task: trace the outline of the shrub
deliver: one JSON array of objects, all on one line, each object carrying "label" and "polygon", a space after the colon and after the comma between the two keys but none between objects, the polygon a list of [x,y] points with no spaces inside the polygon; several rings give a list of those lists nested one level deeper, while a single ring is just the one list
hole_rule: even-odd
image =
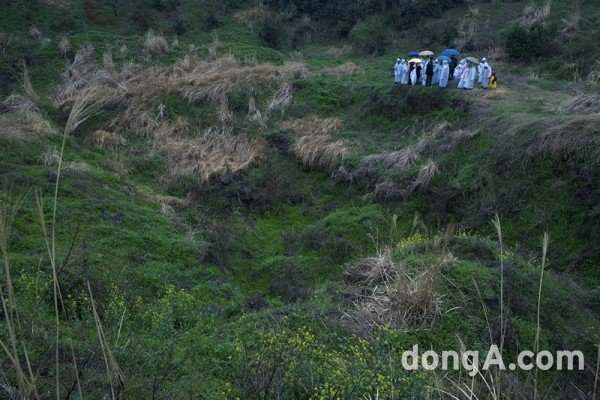
[{"label": "shrub", "polygon": [[514,24],[509,30],[506,36],[506,50],[509,56],[516,60],[527,61],[535,57],[549,56],[551,52],[551,44],[556,31],[555,25],[551,24],[535,23],[529,28]]},{"label": "shrub", "polygon": [[364,53],[369,54],[382,54],[388,46],[389,31],[384,17],[380,16],[372,16],[355,25],[350,32],[350,38],[355,48]]},{"label": "shrub", "polygon": [[268,18],[263,21],[260,25],[258,31],[258,37],[262,44],[274,48],[279,48],[283,46],[287,39],[288,33],[287,29],[285,25],[280,19],[276,18]]}]

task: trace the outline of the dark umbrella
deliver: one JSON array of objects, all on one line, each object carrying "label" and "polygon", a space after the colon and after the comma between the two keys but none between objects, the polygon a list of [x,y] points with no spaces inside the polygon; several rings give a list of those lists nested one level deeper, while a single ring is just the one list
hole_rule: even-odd
[{"label": "dark umbrella", "polygon": [[457,50],[453,49],[446,49],[439,54],[441,55],[450,57],[453,56],[457,56],[461,53]]},{"label": "dark umbrella", "polygon": [[415,51],[412,51],[408,53],[408,57],[418,57],[420,53],[421,52],[417,50],[413,50]]}]

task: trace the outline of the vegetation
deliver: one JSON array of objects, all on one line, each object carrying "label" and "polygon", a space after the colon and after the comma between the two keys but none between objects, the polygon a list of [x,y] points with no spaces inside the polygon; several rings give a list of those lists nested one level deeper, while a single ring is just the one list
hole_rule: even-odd
[{"label": "vegetation", "polygon": [[[600,10],[593,2],[540,4],[454,1],[342,2],[169,0],[64,2],[27,0],[6,3],[0,25],[0,290],[1,397],[20,399],[173,398],[308,399],[588,399],[597,397],[598,364],[599,252],[600,100],[598,94],[598,31],[595,26]],[[451,44],[466,53],[485,54],[499,76],[500,88],[489,92],[395,86],[389,72],[394,60],[417,47],[438,50]],[[586,361],[584,371],[489,371],[472,378],[461,372],[402,370],[402,353],[417,344],[421,349],[485,351],[496,343],[507,360],[514,361],[521,350],[582,350]]]}]

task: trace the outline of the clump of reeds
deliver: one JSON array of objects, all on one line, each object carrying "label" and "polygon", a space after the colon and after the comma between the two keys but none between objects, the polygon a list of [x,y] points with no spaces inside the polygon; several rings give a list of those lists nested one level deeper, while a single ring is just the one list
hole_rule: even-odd
[{"label": "clump of reeds", "polygon": [[321,72],[325,74],[336,76],[341,76],[351,74],[364,74],[364,68],[359,66],[352,62],[347,62],[343,64],[335,67],[327,67],[322,69]]},{"label": "clump of reeds", "polygon": [[290,131],[298,136],[312,135],[317,136],[322,135],[329,136],[338,133],[341,128],[342,123],[340,119],[335,117],[327,118],[322,118],[315,116],[310,116],[302,118],[292,119],[284,121],[279,124],[279,128],[286,131]]},{"label": "clump of reeds", "polygon": [[0,117],[0,137],[12,141],[27,141],[42,137],[42,136],[55,134],[56,132],[52,125],[37,112],[26,111],[17,113],[1,114]]},{"label": "clump of reeds", "polygon": [[424,166],[420,169],[412,185],[413,190],[417,188],[426,188],[437,174],[440,172],[436,164],[433,160],[428,160]]},{"label": "clump of reeds", "polygon": [[283,113],[289,106],[291,106],[293,101],[292,88],[291,84],[287,83],[282,84],[280,88],[275,93],[272,98],[268,103],[267,107],[267,111],[270,113],[279,110]]},{"label": "clump of reeds", "polygon": [[39,113],[40,111],[36,103],[29,98],[18,94],[12,94],[0,103],[0,112],[9,113],[21,113],[28,112]]},{"label": "clump of reeds", "polygon": [[525,8],[522,15],[519,20],[519,25],[525,29],[529,29],[535,25],[540,24],[545,24],[549,20],[551,8],[551,2],[547,0],[542,6],[529,5]]},{"label": "clump of reeds", "polygon": [[224,174],[228,171],[237,172],[245,171],[254,166],[264,158],[267,152],[266,142],[261,138],[241,134],[235,135],[228,131],[220,132],[216,129],[209,129],[202,137],[194,139],[179,139],[169,140],[159,146],[159,150],[166,158],[169,165],[167,174],[169,179],[174,179],[185,176],[194,178],[200,183],[205,183]]},{"label": "clump of reeds", "polygon": [[127,141],[124,137],[117,133],[107,131],[103,130],[96,130],[91,134],[89,139],[91,144],[94,148],[103,149],[109,149],[113,150],[117,148],[126,145]]},{"label": "clump of reeds", "polygon": [[560,114],[583,113],[587,113],[591,114],[596,113],[600,113],[600,94],[595,93],[593,94],[581,94],[564,101],[554,108],[553,110]]},{"label": "clump of reeds", "polygon": [[149,30],[146,35],[146,39],[144,43],[144,53],[151,55],[159,55],[169,51],[169,46],[167,41],[162,35],[154,33],[152,30]]},{"label": "clump of reeds", "polygon": [[58,44],[58,46],[59,50],[64,57],[66,57],[69,53],[71,50],[71,46],[69,41],[66,37],[62,37]]},{"label": "clump of reeds", "polygon": [[239,23],[245,26],[252,31],[255,25],[269,17],[272,14],[269,8],[261,2],[254,7],[248,9],[237,11],[234,15],[234,19]]},{"label": "clump of reeds", "polygon": [[328,49],[326,53],[327,55],[332,57],[339,58],[346,55],[351,53],[353,49],[351,45],[344,45],[344,46],[337,48],[339,47],[332,47]]},{"label": "clump of reeds", "polygon": [[344,140],[332,140],[331,136],[323,135],[314,136],[310,135],[306,135],[301,137],[292,145],[291,150],[300,160],[305,167],[322,169],[331,173],[337,165],[343,161],[343,160],[350,152],[349,148]]},{"label": "clump of reeds", "polygon": [[458,49],[465,50],[473,49],[476,45],[477,37],[479,26],[480,13],[478,8],[474,7],[469,7],[467,14],[463,17],[457,27],[457,34],[453,41],[454,46]]},{"label": "clump of reeds", "polygon": [[355,311],[349,314],[354,321],[366,325],[371,328],[385,326],[394,329],[431,328],[441,313],[441,296],[439,292],[439,272],[434,266],[419,273],[410,273],[405,265],[393,261],[391,248],[387,247],[378,253],[376,257],[368,258],[359,263],[348,268],[345,273],[344,279],[347,284],[360,288],[360,292],[354,301]]},{"label": "clump of reeds", "polygon": [[299,79],[304,78],[308,76],[309,72],[308,68],[304,62],[298,61],[291,61],[293,62],[288,62],[283,65],[281,69],[283,75],[290,78]]}]

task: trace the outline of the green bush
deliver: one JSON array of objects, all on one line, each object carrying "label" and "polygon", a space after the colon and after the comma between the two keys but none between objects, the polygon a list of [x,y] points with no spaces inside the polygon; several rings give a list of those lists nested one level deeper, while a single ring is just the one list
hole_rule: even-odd
[{"label": "green bush", "polygon": [[356,24],[350,32],[350,38],[354,47],[360,51],[367,54],[382,54],[388,46],[389,36],[389,30],[385,18],[379,15],[369,17],[365,20]]},{"label": "green bush", "polygon": [[555,25],[551,24],[545,24],[537,23],[527,29],[514,23],[509,29],[506,36],[506,49],[509,56],[517,60],[526,61],[530,60],[535,57],[546,57],[552,54],[552,41],[556,31]]},{"label": "green bush", "polygon": [[282,48],[287,39],[288,33],[287,29],[285,25],[280,19],[276,18],[266,18],[260,25],[258,31],[258,37],[262,44],[272,48]]}]

